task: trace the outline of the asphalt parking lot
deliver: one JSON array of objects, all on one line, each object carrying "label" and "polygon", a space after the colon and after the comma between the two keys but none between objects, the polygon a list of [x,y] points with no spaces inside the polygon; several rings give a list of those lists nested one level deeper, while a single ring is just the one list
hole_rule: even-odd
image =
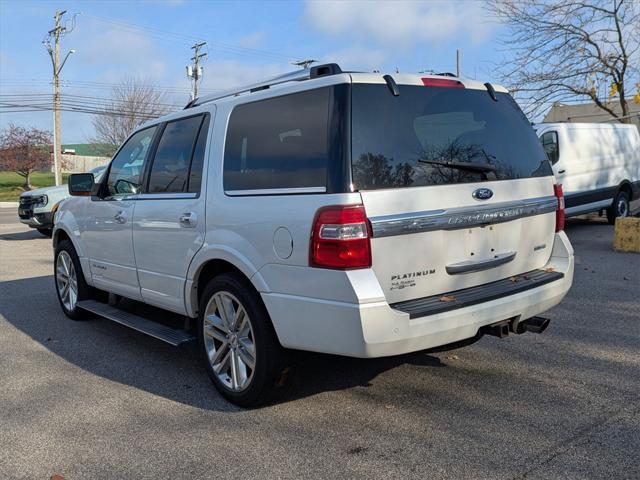
[{"label": "asphalt parking lot", "polygon": [[601,220],[571,220],[566,229],[577,253],[574,286],[565,301],[548,313],[552,324],[543,335],[528,334],[500,339],[488,337],[465,349],[435,354],[418,353],[394,358],[366,360],[303,354],[292,399],[263,409],[244,411],[225,402],[213,388],[192,349],[179,350],[105,320],[70,321],[61,313],[53,287],[51,240],[18,224],[13,210],[0,210],[0,478],[47,479],[56,472],[68,479],[105,478],[494,478],[640,478],[640,255],[612,252],[613,228]]}]

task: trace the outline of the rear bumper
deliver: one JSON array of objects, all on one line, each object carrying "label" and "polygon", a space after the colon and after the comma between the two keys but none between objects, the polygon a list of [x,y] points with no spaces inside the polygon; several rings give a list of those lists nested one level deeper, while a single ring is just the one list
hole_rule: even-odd
[{"label": "rear bumper", "polygon": [[272,319],[280,341],[284,347],[365,358],[389,356],[432,348],[474,337],[480,327],[503,320],[518,317],[522,320],[535,316],[557,305],[564,297],[572,285],[574,265],[573,250],[566,235],[562,232],[556,235],[552,255],[545,268],[564,274],[561,278],[528,290],[464,307],[411,319],[410,313],[393,308],[385,300],[361,304],[335,301],[269,292],[261,294]]}]

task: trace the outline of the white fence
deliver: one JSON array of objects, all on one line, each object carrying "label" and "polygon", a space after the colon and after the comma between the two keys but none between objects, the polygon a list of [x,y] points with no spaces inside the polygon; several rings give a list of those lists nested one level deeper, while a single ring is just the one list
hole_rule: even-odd
[{"label": "white fence", "polygon": [[85,156],[66,154],[61,154],[62,164],[62,172],[77,173],[87,172],[99,166],[105,165],[110,161],[110,157]]}]

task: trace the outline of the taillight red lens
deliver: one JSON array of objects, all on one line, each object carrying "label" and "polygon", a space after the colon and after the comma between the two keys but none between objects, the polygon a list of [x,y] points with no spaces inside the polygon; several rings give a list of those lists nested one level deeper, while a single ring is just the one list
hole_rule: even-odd
[{"label": "taillight red lens", "polygon": [[565,223],[565,205],[563,192],[562,185],[554,185],[554,193],[558,201],[558,205],[556,211],[556,232],[564,231]]},{"label": "taillight red lens", "polygon": [[317,212],[313,226],[310,249],[310,265],[316,267],[342,269],[367,268],[371,266],[371,251],[369,229],[365,211],[363,205],[350,205],[348,206],[331,206],[322,208]]},{"label": "taillight red lens", "polygon": [[466,88],[462,82],[455,80],[439,78],[430,78],[426,77],[421,79],[424,86],[434,87],[457,88]]}]

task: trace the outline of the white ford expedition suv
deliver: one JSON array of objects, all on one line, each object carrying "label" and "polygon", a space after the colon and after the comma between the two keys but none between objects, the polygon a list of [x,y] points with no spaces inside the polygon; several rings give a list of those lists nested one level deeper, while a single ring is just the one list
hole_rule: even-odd
[{"label": "white ford expedition suv", "polygon": [[[185,109],[142,125],[121,147],[97,184],[90,173],[70,176],[70,197],[57,210],[54,233],[56,290],[65,315],[78,320],[89,311],[176,345],[196,339],[212,382],[228,400],[244,406],[263,404],[290,383],[290,350],[297,349],[357,357],[378,357],[436,348],[451,348],[471,343],[486,334],[542,332],[550,320],[537,315],[559,303],[572,285],[574,253],[565,233],[562,189],[554,181],[551,166],[530,124],[507,91],[497,85],[444,76],[342,72],[336,64],[326,64],[215,96],[193,100]],[[154,306],[146,317],[121,307],[132,300]],[[177,317],[185,321],[181,329],[166,319]]]}]

